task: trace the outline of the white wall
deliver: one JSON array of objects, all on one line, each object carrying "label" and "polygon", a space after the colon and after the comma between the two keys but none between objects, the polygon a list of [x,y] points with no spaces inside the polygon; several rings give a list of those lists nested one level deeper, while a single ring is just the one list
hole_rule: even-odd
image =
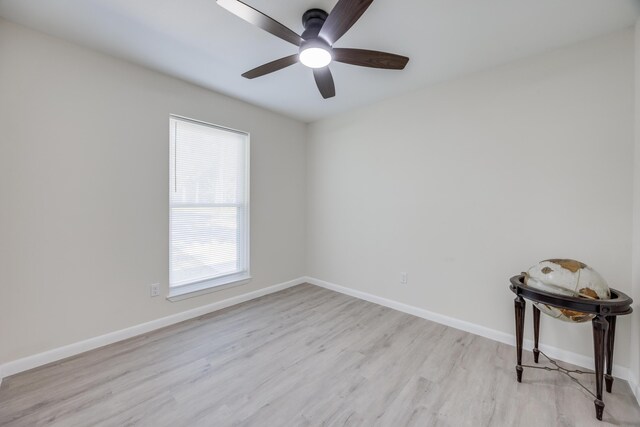
[{"label": "white wall", "polygon": [[[87,50],[0,20],[0,308],[0,363],[65,345],[292,279],[304,275],[306,219],[305,124],[119,60]],[[149,297],[148,284],[160,282],[166,294],[168,277],[168,129],[170,112],[251,132],[251,269],[254,279],[250,284],[179,302]]]},{"label": "white wall", "polygon": [[[614,288],[631,292],[631,252],[634,127],[634,37],[632,29],[395,98],[309,126],[308,158],[308,269],[309,276],[508,333],[514,333],[513,295],[508,289],[508,279],[540,260],[555,257],[573,257],[591,265],[603,274]],[[541,342],[587,356],[592,356],[591,323],[575,326],[544,318],[541,328]],[[630,367],[630,323],[638,321],[638,313],[619,321],[615,363]],[[409,284],[399,284],[401,271],[408,272]],[[526,326],[532,321],[529,308]]]},{"label": "white wall", "polygon": [[636,396],[640,402],[640,20],[638,20],[635,30],[635,133],[634,168],[633,244],[632,257],[632,278],[634,305],[636,316],[632,323],[631,340],[631,363],[630,367],[635,384],[631,384],[635,389]]}]

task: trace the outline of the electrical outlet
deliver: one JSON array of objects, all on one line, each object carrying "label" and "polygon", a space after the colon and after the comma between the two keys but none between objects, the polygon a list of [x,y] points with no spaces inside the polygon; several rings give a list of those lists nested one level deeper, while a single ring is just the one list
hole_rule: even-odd
[{"label": "electrical outlet", "polygon": [[408,282],[408,274],[405,272],[401,272],[400,277],[400,283],[403,284],[407,284]]},{"label": "electrical outlet", "polygon": [[155,283],[155,284],[150,285],[150,296],[152,297],[156,297],[160,295],[160,285],[159,283]]}]

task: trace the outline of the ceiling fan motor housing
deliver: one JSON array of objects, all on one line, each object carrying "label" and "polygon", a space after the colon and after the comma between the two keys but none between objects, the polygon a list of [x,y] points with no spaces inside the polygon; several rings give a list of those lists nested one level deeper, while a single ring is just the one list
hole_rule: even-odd
[{"label": "ceiling fan motor housing", "polygon": [[305,29],[301,36],[305,40],[316,39],[328,15],[324,10],[318,9],[310,9],[305,12],[302,17],[302,22]]}]

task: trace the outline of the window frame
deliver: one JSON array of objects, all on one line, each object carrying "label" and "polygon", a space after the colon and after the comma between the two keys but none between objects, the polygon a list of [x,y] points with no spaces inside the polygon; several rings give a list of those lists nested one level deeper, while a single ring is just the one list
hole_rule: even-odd
[{"label": "window frame", "polygon": [[237,272],[187,282],[172,286],[171,282],[172,224],[172,211],[171,192],[168,196],[169,234],[168,249],[168,259],[169,273],[168,282],[169,293],[166,298],[171,301],[176,301],[201,295],[235,286],[243,285],[251,281],[250,267],[250,133],[243,131],[203,121],[174,114],[169,115],[169,188],[170,193],[175,184],[175,177],[171,176],[171,162],[176,161],[172,155],[175,150],[176,139],[173,124],[174,120],[181,121],[212,128],[245,136],[244,169],[244,204],[236,203],[210,203],[194,204],[194,206],[204,206],[208,205],[223,206],[233,206],[244,211],[242,222],[238,221],[238,241],[243,243],[243,253],[238,253],[239,260],[244,268]]}]

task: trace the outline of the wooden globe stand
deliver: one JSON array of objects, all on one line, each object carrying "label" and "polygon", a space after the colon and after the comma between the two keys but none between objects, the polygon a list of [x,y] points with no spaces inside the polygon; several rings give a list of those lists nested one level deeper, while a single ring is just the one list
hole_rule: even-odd
[{"label": "wooden globe stand", "polygon": [[[596,300],[558,295],[527,286],[524,282],[524,273],[511,278],[510,290],[516,294],[515,306],[516,339],[517,361],[516,370],[518,383],[522,381],[523,366],[537,368],[533,366],[522,365],[522,356],[525,309],[526,305],[525,299],[536,302],[574,311],[595,315],[592,321],[596,385],[596,394],[592,393],[583,386],[591,394],[595,397],[596,418],[601,421],[605,405],[602,399],[603,377],[606,382],[606,391],[611,393],[613,381],[612,374],[616,319],[618,315],[631,314],[633,300],[625,294],[615,289],[611,289],[611,299],[605,300]],[[534,362],[538,364],[540,351],[538,347],[539,336],[540,311],[534,304],[533,309],[534,335]],[[551,361],[556,367],[555,369],[543,368],[543,369],[559,371],[568,375],[581,385],[570,373],[586,373],[581,371],[571,371],[559,367],[555,362]]]}]

